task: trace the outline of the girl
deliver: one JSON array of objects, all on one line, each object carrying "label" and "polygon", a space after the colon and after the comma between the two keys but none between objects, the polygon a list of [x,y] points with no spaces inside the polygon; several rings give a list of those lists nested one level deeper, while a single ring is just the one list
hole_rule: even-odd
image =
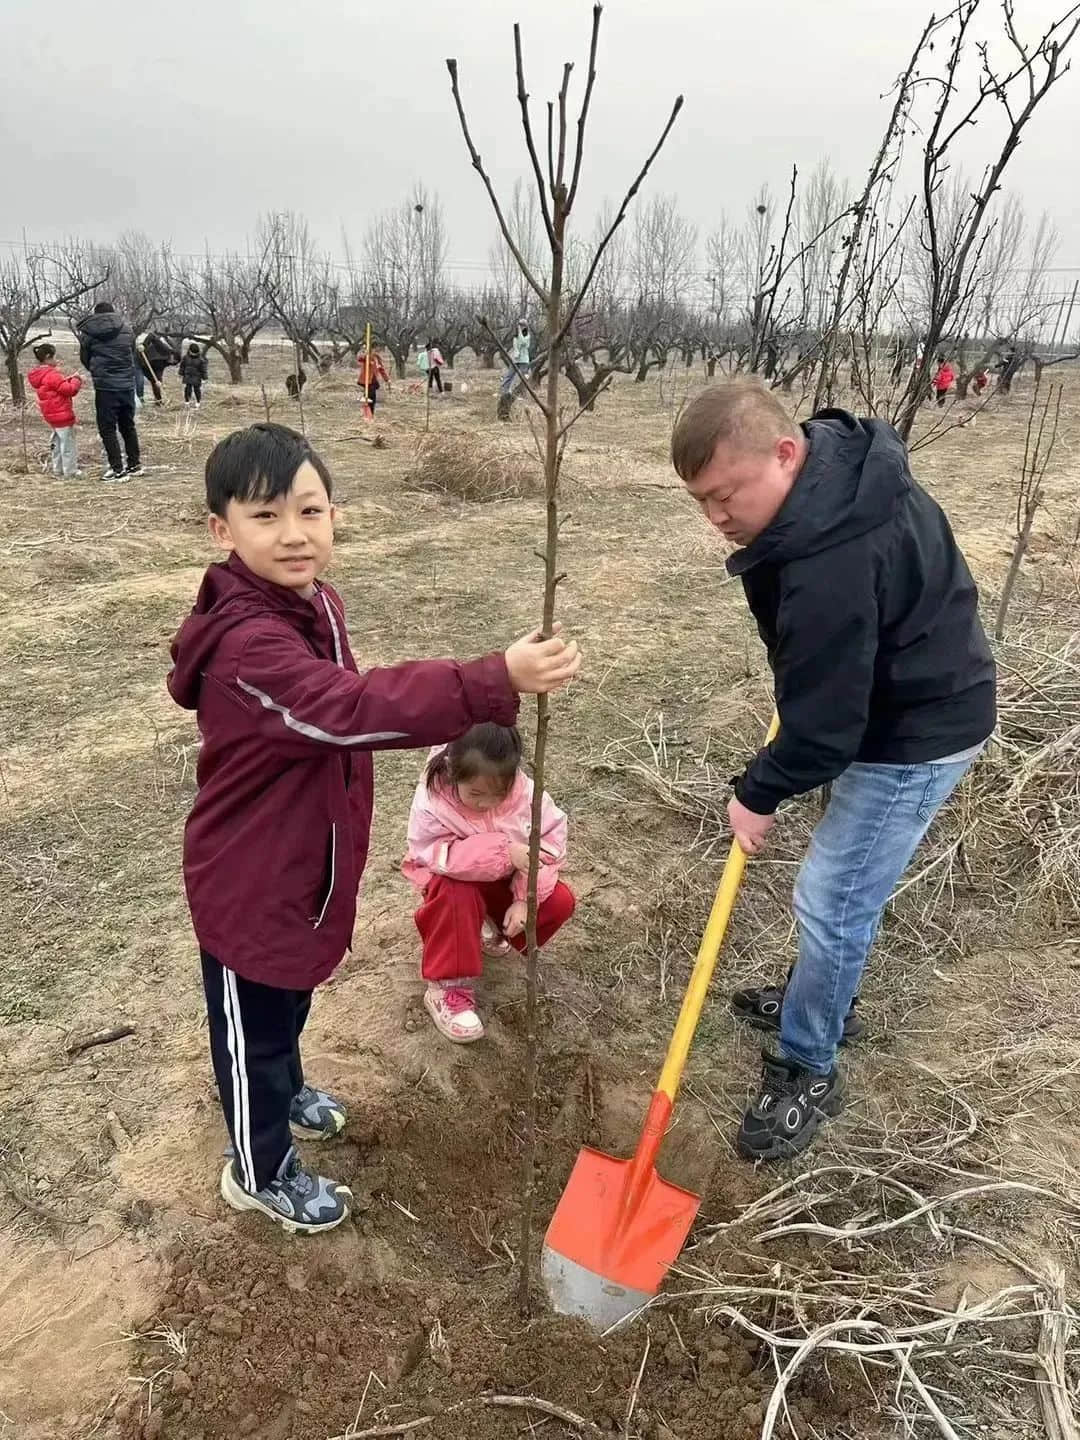
[{"label": "girl", "polygon": [[[446,747],[433,750],[413,800],[408,829],[408,852],[402,868],[424,897],[414,917],[423,942],[422,975],[427,983],[423,1002],[439,1031],[453,1042],[466,1043],[483,1038],[484,1028],[476,1009],[473,982],[482,972],[482,953],[495,958],[525,947],[526,890],[533,781],[521,771],[521,742],[517,729],[483,722]],[[567,819],[545,792],[543,798],[537,927],[537,942],[543,947],[572,915],[575,896],[559,878],[566,851]]]}]

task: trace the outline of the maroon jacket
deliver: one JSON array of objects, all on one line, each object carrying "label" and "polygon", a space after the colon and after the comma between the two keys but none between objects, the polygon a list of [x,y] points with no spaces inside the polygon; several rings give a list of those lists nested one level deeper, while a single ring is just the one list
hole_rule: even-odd
[{"label": "maroon jacket", "polygon": [[373,804],[373,749],[423,747],[451,740],[481,721],[515,724],[517,704],[501,653],[470,662],[419,661],[359,673],[348,645],[342,601],[328,584],[311,601],[256,576],[233,554],[226,563],[209,566],[192,613],[174,638],[168,688],[178,704],[197,711],[201,739],[197,796],[184,833],[184,878],[195,931],[201,946],[243,977],[282,989],[309,989],[330,975],[351,943],[359,881],[366,861]]}]

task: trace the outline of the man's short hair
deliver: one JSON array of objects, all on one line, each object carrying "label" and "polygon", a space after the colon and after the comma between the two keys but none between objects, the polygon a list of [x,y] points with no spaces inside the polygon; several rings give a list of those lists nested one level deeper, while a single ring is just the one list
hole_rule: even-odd
[{"label": "man's short hair", "polygon": [[113,313],[115,308],[112,302],[103,300],[98,302],[94,306],[93,313]]},{"label": "man's short hair", "polygon": [[689,483],[708,465],[718,445],[730,446],[735,451],[745,453],[767,453],[781,437],[798,438],[800,429],[775,394],[756,379],[742,378],[709,387],[688,404],[678,419],[672,436],[671,455],[673,466],[684,482]]},{"label": "man's short hair", "polygon": [[245,503],[258,500],[274,500],[289,492],[299,468],[305,461],[311,464],[324,483],[328,497],[332,495],[332,482],[328,468],[303,435],[286,426],[269,422],[259,422],[245,429],[233,432],[218,443],[207,458],[205,473],[207,506],[212,513],[224,517],[230,499]]},{"label": "man's short hair", "polygon": [[56,354],[56,349],[54,345],[48,342],[44,342],[33,347],[33,354],[35,358],[39,363],[43,363],[54,358]]}]

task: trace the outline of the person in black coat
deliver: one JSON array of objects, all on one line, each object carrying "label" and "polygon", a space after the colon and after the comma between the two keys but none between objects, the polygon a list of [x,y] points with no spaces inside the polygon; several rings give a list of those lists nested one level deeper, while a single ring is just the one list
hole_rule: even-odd
[{"label": "person in black coat", "polygon": [[744,1116],[736,1143],[749,1160],[786,1159],[809,1146],[823,1118],[843,1108],[843,1086],[835,1063],[837,1046],[862,1032],[854,998],[886,904],[937,812],[986,744],[996,722],[996,668],[978,613],[978,592],[943,510],[913,479],[904,442],[890,425],[830,408],[797,425],[772,391],[745,380],[703,391],[681,414],[672,438],[673,465],[708,520],[734,547],[727,571],[740,578],[771,667],[780,728],[734,782],[727,815],[737,843],[747,855],[762,851],[780,804],[825,785],[832,788],[793,888],[799,957],[785,984],[745,987],[733,996],[735,1012],[758,1028],[779,1033],[779,1054],[766,1053],[761,1091]]},{"label": "person in black coat", "polygon": [[135,422],[135,380],[136,360],[134,334],[128,322],[117,314],[111,302],[103,301],[95,305],[93,312],[79,321],[76,330],[79,341],[81,365],[89,371],[94,385],[96,422],[109,464],[102,478],[111,481],[122,480],[128,476],[141,474],[140,447]]},{"label": "person in black coat", "polygon": [[154,396],[155,404],[159,405],[163,404],[162,382],[165,369],[179,364],[180,356],[175,347],[163,336],[156,332],[146,332],[137,337],[136,346],[136,357],[141,372],[150,383]]},{"label": "person in black coat", "polygon": [[208,369],[206,357],[197,343],[192,343],[180,362],[179,373],[184,386],[184,403],[199,408],[201,404],[202,384],[208,377]]}]

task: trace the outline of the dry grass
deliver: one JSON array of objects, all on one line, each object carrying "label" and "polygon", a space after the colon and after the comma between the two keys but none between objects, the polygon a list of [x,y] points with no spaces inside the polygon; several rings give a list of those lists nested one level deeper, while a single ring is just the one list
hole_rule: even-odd
[{"label": "dry grass", "polygon": [[542,493],[543,481],[538,462],[511,439],[503,440],[466,432],[445,430],[421,436],[417,443],[414,462],[405,479],[409,487],[479,504],[531,497]]}]

